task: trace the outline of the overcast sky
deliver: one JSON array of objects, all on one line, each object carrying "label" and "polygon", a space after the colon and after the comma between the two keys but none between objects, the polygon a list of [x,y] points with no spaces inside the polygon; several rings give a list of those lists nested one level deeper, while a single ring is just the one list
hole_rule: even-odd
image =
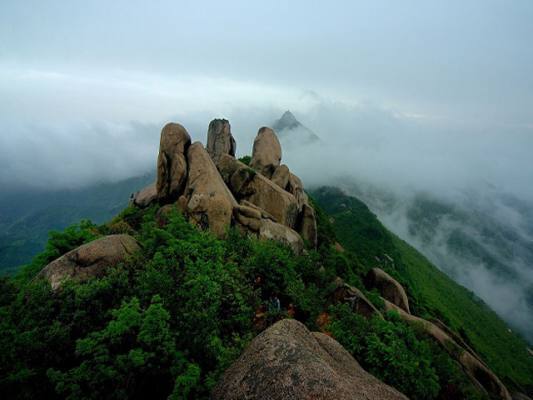
[{"label": "overcast sky", "polygon": [[[183,121],[195,139],[203,140],[209,119],[219,116],[229,117],[242,152],[249,146],[258,125],[269,124],[282,110],[289,109],[328,142],[352,142],[345,148],[345,159],[367,147],[380,154],[376,168],[388,167],[401,172],[418,168],[431,175],[433,163],[442,175],[449,164],[454,179],[473,168],[479,180],[500,176],[492,184],[504,184],[526,196],[533,176],[533,70],[533,2],[528,0],[416,1],[144,1],[0,1],[0,183],[65,186],[103,179],[116,179],[141,173],[154,165],[161,125],[172,118]],[[413,164],[408,161],[419,157],[421,148],[429,156],[426,164]]]}]

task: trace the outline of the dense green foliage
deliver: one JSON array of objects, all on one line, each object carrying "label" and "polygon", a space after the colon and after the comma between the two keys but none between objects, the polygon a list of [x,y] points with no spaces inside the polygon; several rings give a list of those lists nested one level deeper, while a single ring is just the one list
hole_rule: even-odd
[{"label": "dense green foliage", "polygon": [[[510,330],[500,318],[470,291],[457,284],[434,266],[416,250],[387,230],[361,201],[355,198],[347,196],[337,189],[329,188],[322,188],[312,193],[318,204],[324,208],[331,217],[335,234],[345,248],[354,252],[357,256],[363,270],[379,265],[403,284],[407,291],[413,313],[427,319],[440,319],[456,332],[480,354],[490,367],[510,387],[533,388],[533,358],[527,352],[527,345],[525,341]],[[393,261],[389,260],[385,255],[389,256]]]},{"label": "dense green foliage", "polygon": [[441,398],[459,398],[463,396],[469,399],[481,398],[471,386],[467,379],[461,373],[457,364],[452,361],[444,351],[421,333],[418,333],[400,319],[396,313],[390,313],[386,315],[387,319],[381,319],[376,316],[369,320],[352,312],[345,303],[330,307],[333,322],[328,326],[335,338],[349,351],[353,354],[363,367],[377,377],[395,387],[404,393],[409,393],[411,399],[427,399],[436,398],[440,391]]},{"label": "dense green foliage", "polygon": [[[260,329],[287,313],[267,313],[263,326],[254,326],[255,310],[274,295],[279,296],[284,309],[291,303],[301,319],[312,323],[323,308],[324,291],[333,274],[318,274],[318,254],[295,258],[289,249],[272,242],[253,241],[231,230],[227,240],[220,240],[191,226],[176,212],[166,215],[164,223],[155,216],[155,208],[143,212],[130,208],[109,224],[97,228],[86,222],[68,229],[62,234],[53,233],[45,252],[14,278],[1,280],[0,391],[12,398],[147,398],[204,398],[225,368],[239,355],[243,348]],[[104,277],[84,284],[69,283],[55,295],[44,281],[33,279],[37,272],[52,259],[82,243],[126,226],[135,231],[144,251],[123,265],[116,267]],[[335,258],[328,267],[335,269]]]},{"label": "dense green foliage", "polygon": [[[342,241],[347,251],[343,253],[335,250],[336,229],[325,212],[317,208],[319,248],[297,257],[289,249],[277,243],[248,238],[231,229],[224,241],[193,227],[176,211],[159,216],[154,206],[145,210],[128,208],[108,224],[96,226],[86,221],[51,236],[45,251],[13,278],[0,279],[0,392],[11,398],[125,399],[130,398],[206,398],[223,371],[234,361],[253,337],[278,319],[293,316],[312,329],[327,328],[369,371],[414,399],[455,398],[472,398],[472,387],[448,356],[434,344],[391,314],[384,320],[365,320],[343,305],[331,305],[331,296],[336,276],[364,291],[361,281],[373,253],[382,255],[385,248],[394,259],[402,248],[383,230],[374,231],[374,221],[365,221],[360,224],[365,234],[352,227],[360,242],[366,241],[364,251],[350,253],[350,243]],[[50,260],[77,246],[103,235],[120,232],[133,233],[143,250],[123,264],[109,270],[105,276],[82,284],[70,282],[54,294],[46,282],[34,277]],[[317,326],[317,316],[329,313],[329,326]],[[417,308],[427,313],[432,310],[422,296]],[[281,303],[281,312],[270,307],[272,297],[278,297]],[[364,292],[379,306],[377,294]],[[415,284],[408,292],[418,294]],[[409,276],[407,283],[416,281]]]}]

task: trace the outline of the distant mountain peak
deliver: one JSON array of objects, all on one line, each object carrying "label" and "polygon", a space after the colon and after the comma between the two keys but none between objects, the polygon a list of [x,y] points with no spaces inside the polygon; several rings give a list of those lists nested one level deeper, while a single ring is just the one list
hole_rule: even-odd
[{"label": "distant mountain peak", "polygon": [[281,117],[276,123],[282,127],[282,129],[291,129],[302,125],[296,118],[289,109],[288,111],[287,109]]},{"label": "distant mountain peak", "polygon": [[273,125],[273,129],[278,133],[280,139],[298,140],[304,143],[310,143],[320,141],[320,138],[311,130],[298,121],[294,115],[290,110],[286,110],[283,114]]}]

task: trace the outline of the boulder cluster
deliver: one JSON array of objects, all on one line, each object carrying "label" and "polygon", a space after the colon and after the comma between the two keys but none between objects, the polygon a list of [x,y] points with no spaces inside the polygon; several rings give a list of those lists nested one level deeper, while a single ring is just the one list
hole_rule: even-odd
[{"label": "boulder cluster", "polygon": [[229,226],[235,226],[242,231],[262,239],[272,239],[289,245],[297,255],[303,251],[305,241],[312,247],[317,246],[317,231],[315,213],[304,190],[302,181],[281,163],[282,151],[280,143],[274,131],[266,127],[260,128],[254,141],[251,159],[248,165],[235,158],[236,143],[232,135],[230,123],[224,119],[215,119],[209,123],[206,148],[199,142],[191,143],[190,135],[182,125],[170,122],[162,129],[158,159],[156,183],[147,187],[134,195],[133,204],[144,208],[157,200],[161,205],[175,204],[192,223],[204,229],[208,229],[219,237],[224,237]]}]

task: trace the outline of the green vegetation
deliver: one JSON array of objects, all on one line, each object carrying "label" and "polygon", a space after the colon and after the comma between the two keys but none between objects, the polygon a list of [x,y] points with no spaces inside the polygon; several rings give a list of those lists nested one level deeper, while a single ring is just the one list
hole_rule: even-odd
[{"label": "green vegetation", "polygon": [[459,368],[438,345],[431,341],[421,333],[417,332],[401,320],[396,313],[388,313],[385,320],[376,316],[369,320],[352,312],[346,303],[330,307],[330,311],[333,322],[328,327],[332,334],[347,350],[351,352],[364,368],[375,376],[393,386],[404,393],[409,393],[410,399],[430,399],[435,398],[440,394],[440,398],[466,398],[471,399],[482,398],[471,386],[469,381],[461,372]]},{"label": "green vegetation", "polygon": [[245,164],[249,166],[251,161],[251,156],[247,155],[244,156],[238,159],[240,161]]},{"label": "green vegetation", "polygon": [[[484,336],[476,337],[462,318],[445,307],[446,303],[465,302],[464,307],[477,310],[499,329],[499,320],[459,286],[447,279],[446,295],[439,292],[442,283],[432,282],[428,289],[426,279],[445,280],[429,263],[423,265],[419,254],[386,231],[360,202],[331,193],[317,191],[316,200],[327,207],[332,217],[317,207],[319,248],[298,257],[281,244],[248,238],[231,229],[223,241],[193,227],[176,211],[156,217],[157,207],[141,210],[129,207],[107,224],[98,226],[86,221],[51,236],[45,251],[13,277],[0,279],[0,391],[6,398],[131,399],[139,398],[170,399],[206,398],[224,370],[235,360],[254,336],[280,318],[295,317],[313,330],[324,328],[330,331],[369,371],[414,399],[474,398],[474,389],[447,354],[415,329],[405,324],[393,313],[385,319],[365,320],[342,305],[332,305],[330,301],[336,275],[362,290],[380,307],[377,295],[364,289],[360,281],[376,256],[382,257],[385,252],[396,261],[395,270],[390,264],[387,269],[406,284],[417,311],[425,315],[438,315],[464,335],[485,356]],[[70,282],[54,294],[47,283],[34,277],[48,262],[77,246],[103,235],[128,231],[141,243],[142,251],[108,272],[105,276],[82,284]],[[504,375],[522,384],[528,384],[527,369]],[[278,297],[282,307],[281,312],[269,307],[272,297]],[[326,311],[329,325],[319,327],[316,319]],[[346,249],[344,253],[334,250],[338,239]],[[507,368],[488,359],[493,367]],[[513,352],[506,341],[502,347]]]},{"label": "green vegetation", "polygon": [[494,372],[510,387],[533,388],[533,357],[527,354],[527,344],[522,338],[511,332],[501,319],[471,292],[454,282],[434,266],[416,250],[387,230],[361,201],[355,198],[344,195],[340,190],[331,188],[322,188],[312,193],[317,203],[323,207],[330,216],[336,236],[343,246],[357,255],[357,261],[363,271],[379,265],[404,285],[408,294],[413,313],[427,319],[440,319],[472,346]]},{"label": "green vegetation", "polygon": [[[45,252],[13,278],[2,278],[0,292],[0,391],[10,398],[168,398],[206,398],[220,375],[258,332],[276,319],[288,316],[286,311],[266,314],[263,321],[254,320],[256,310],[273,296],[278,296],[285,311],[291,303],[300,318],[311,325],[324,305],[325,293],[334,273],[318,273],[318,253],[296,258],[289,249],[273,242],[262,242],[244,237],[234,231],[229,231],[227,240],[220,240],[191,226],[176,212],[166,215],[164,223],[155,217],[156,208],[142,211],[130,207],[109,224],[98,227],[86,222],[52,235]],[[133,230],[144,250],[126,263],[111,270],[105,277],[82,284],[69,283],[54,295],[46,282],[34,279],[39,270],[52,259],[78,245],[127,225]],[[335,256],[327,269],[335,269]]]}]

